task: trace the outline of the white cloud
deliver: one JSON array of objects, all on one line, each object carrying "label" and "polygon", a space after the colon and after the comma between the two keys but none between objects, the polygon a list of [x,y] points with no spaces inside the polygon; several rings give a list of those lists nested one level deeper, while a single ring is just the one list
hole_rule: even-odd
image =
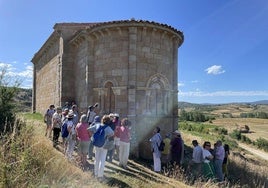
[{"label": "white cloud", "polygon": [[19,81],[20,85],[20,87],[25,88],[31,88],[32,86],[33,70],[33,66],[26,63],[22,64],[24,65],[22,70],[17,70],[19,69],[15,66],[18,66],[17,62],[8,63],[4,63],[0,62],[0,69],[3,69],[3,67],[6,71],[5,75],[6,75],[7,84],[9,85],[13,85],[16,81]]},{"label": "white cloud", "polygon": [[248,96],[268,96],[268,91],[225,91],[207,92],[196,91],[192,91],[190,92],[179,92],[178,95],[180,96],[197,97],[213,97],[230,96]]},{"label": "white cloud", "polygon": [[207,73],[207,74],[211,74],[216,75],[221,74],[225,72],[225,70],[223,70],[221,65],[214,65],[210,67],[205,70]]},{"label": "white cloud", "polygon": [[180,82],[178,82],[178,87],[183,87],[184,85],[184,83]]},{"label": "white cloud", "polygon": [[8,71],[12,69],[12,65],[10,64],[4,63],[0,63],[0,68],[3,69],[1,68],[6,68],[7,70]]},{"label": "white cloud", "polygon": [[[14,65],[7,63],[0,63],[0,68],[6,68],[6,74],[7,76],[16,77],[21,78],[19,79],[32,78],[33,76],[33,68],[31,65],[25,66],[28,64],[24,63],[25,67],[25,69],[20,71],[19,72],[15,66],[14,68]],[[13,64],[16,64],[16,62],[13,62]]]}]

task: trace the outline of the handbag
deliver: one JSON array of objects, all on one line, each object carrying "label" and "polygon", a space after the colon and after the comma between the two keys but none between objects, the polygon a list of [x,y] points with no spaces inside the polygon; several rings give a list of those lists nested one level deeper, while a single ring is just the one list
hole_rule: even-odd
[{"label": "handbag", "polygon": [[114,149],[115,145],[114,143],[114,139],[107,138],[105,141],[104,145],[103,146],[104,149],[110,150]]}]

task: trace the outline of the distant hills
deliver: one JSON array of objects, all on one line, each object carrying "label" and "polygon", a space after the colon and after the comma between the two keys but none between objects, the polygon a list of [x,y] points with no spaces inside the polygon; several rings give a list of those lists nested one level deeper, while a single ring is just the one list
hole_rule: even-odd
[{"label": "distant hills", "polygon": [[262,100],[258,101],[252,102],[249,104],[259,104],[268,105],[268,100]]},{"label": "distant hills", "polygon": [[[184,108],[194,108],[204,106],[211,106],[226,105],[233,104],[244,105],[242,104],[251,105],[268,105],[268,100],[258,100],[260,101],[248,102],[238,102],[219,104],[206,103],[202,104],[193,103],[181,101],[181,103],[179,100],[178,105],[179,109]],[[24,111],[29,111],[31,110],[32,100],[32,89],[26,89],[20,88],[20,90],[18,94],[15,98],[16,99],[14,100],[19,102],[18,105],[19,110]]]},{"label": "distant hills", "polygon": [[31,111],[32,101],[32,89],[29,89],[19,88],[19,92],[18,93],[15,97],[14,99],[17,103],[16,102],[17,110],[20,112],[27,112]]},{"label": "distant hills", "polygon": [[192,108],[200,106],[213,106],[222,105],[237,104],[242,105],[240,104],[255,105],[268,105],[268,100],[259,100],[261,101],[247,102],[237,102],[229,103],[219,104],[221,103],[217,104],[207,103],[200,104],[187,102],[183,102],[183,101],[178,103],[179,108]]}]

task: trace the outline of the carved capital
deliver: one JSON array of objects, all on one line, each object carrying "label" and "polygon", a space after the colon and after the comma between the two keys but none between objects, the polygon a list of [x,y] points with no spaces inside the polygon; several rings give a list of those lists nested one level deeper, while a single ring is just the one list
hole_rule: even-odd
[{"label": "carved capital", "polygon": [[112,87],[113,93],[116,95],[120,95],[122,91],[122,90],[126,90],[128,88],[125,86],[121,87]]}]

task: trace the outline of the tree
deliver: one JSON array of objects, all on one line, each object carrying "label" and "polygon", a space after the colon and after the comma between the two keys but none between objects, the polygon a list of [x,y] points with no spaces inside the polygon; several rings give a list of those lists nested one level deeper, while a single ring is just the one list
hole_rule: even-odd
[{"label": "tree", "polygon": [[16,106],[14,102],[14,97],[18,92],[19,83],[18,79],[14,78],[13,78],[7,74],[8,67],[7,66],[3,66],[1,67],[0,68],[0,133],[2,133],[5,131],[10,131],[15,118],[15,108]]}]

